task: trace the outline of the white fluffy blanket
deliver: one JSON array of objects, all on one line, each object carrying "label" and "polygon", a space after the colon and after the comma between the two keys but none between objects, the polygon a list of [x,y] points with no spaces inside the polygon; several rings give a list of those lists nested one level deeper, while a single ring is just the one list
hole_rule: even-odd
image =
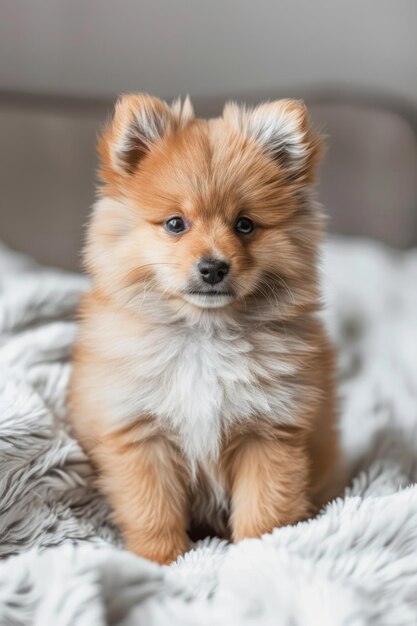
[{"label": "white fluffy blanket", "polygon": [[417,438],[417,251],[400,254],[369,242],[334,240],[324,250],[324,271],[329,323],[339,356],[342,438],[353,476],[349,489],[314,520],[275,530],[272,534],[231,546],[217,540],[203,541],[171,567],[161,567],[124,552],[116,529],[110,523],[107,505],[95,490],[90,465],[65,424],[65,394],[70,371],[69,354],[76,327],[73,316],[79,294],[87,286],[83,277],[41,267],[0,247],[0,625],[35,624],[45,626],[147,625],[205,625],[400,626],[417,624]]}]

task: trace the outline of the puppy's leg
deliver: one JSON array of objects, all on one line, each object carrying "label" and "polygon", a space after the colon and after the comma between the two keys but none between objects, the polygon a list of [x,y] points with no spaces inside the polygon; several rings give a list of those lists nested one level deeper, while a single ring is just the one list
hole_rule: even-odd
[{"label": "puppy's leg", "polygon": [[275,429],[268,433],[248,433],[238,436],[231,440],[224,452],[223,460],[227,478],[231,493],[231,529],[234,542],[249,537],[258,537],[276,527],[294,523],[308,517],[311,510],[307,495],[308,475],[308,462],[303,438],[298,433]]},{"label": "puppy's leg", "polygon": [[115,521],[121,529],[128,549],[140,556],[162,563],[169,563],[187,550],[188,538],[186,533],[187,523],[186,470],[173,444],[164,435],[152,433],[147,425],[117,432],[102,438],[93,455],[101,473],[100,479],[103,490],[107,495],[113,508]]}]

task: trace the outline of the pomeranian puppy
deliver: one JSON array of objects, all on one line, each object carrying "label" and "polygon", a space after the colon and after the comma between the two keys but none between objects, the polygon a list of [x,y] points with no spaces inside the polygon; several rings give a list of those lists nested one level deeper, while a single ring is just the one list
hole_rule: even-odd
[{"label": "pomeranian puppy", "polygon": [[91,277],[91,289],[80,302],[80,332],[74,351],[74,367],[70,393],[71,420],[79,440],[97,469],[102,491],[108,497],[128,548],[139,555],[166,564],[188,550],[188,530],[194,525],[205,525],[236,542],[309,517],[326,497],[328,481],[338,457],[332,352],[319,316],[320,299],[317,270],[318,248],[323,228],[323,218],[311,195],[321,151],[321,139],[312,129],[303,103],[283,99],[251,109],[228,103],[219,119],[195,120],[190,99],[170,105],[147,95],[123,95],[99,144],[101,186],[89,226],[83,261]]}]

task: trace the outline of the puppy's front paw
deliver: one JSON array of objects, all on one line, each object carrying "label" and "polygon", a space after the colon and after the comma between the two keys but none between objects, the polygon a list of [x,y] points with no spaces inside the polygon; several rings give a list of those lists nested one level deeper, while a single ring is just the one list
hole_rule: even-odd
[{"label": "puppy's front paw", "polygon": [[241,516],[239,517],[235,517],[233,521],[233,526],[232,537],[234,544],[246,538],[260,538],[263,534],[270,533],[276,527],[282,525],[278,519],[270,518],[270,517],[263,519],[259,517],[255,519],[248,516]]},{"label": "puppy's front paw", "polygon": [[146,540],[140,532],[132,536],[128,537],[126,544],[128,549],[137,555],[143,558],[154,561],[161,564],[168,564],[174,561],[188,550],[189,544],[189,540],[186,533],[175,535],[169,534],[161,534],[151,539]]},{"label": "puppy's front paw", "polygon": [[232,523],[232,538],[235,543],[246,538],[258,538],[264,534],[272,532],[276,528],[292,524],[309,519],[312,515],[312,509],[306,500],[298,502],[298,506],[292,508],[288,504],[288,510],[284,513],[259,511],[254,515],[254,511],[248,512],[242,512],[238,515],[234,515]]}]

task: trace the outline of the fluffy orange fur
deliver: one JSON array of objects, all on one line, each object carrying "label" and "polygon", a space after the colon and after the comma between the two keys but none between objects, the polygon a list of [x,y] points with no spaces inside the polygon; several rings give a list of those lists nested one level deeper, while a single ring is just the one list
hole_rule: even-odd
[{"label": "fluffy orange fur", "polygon": [[[188,532],[193,524],[207,524],[236,542],[309,517],[332,493],[338,455],[332,350],[318,315],[320,296],[317,283],[317,254],[322,232],[322,215],[310,195],[321,150],[320,137],[312,130],[303,103],[283,99],[250,110],[229,104],[220,118],[208,121],[195,119],[190,102],[168,104],[145,95],[129,95],[118,101],[114,118],[99,142],[101,193],[90,223],[83,259],[93,282],[80,307],[80,330],[74,353],[74,368],[70,391],[71,420],[75,431],[97,469],[102,490],[107,495],[129,550],[161,563],[169,563],[188,548]],[[195,295],[200,260],[209,257],[221,258],[229,267],[227,294]],[[253,233],[237,233],[236,224],[241,215],[252,221]],[[167,231],[167,220],[180,216],[185,230],[177,234]]]}]

